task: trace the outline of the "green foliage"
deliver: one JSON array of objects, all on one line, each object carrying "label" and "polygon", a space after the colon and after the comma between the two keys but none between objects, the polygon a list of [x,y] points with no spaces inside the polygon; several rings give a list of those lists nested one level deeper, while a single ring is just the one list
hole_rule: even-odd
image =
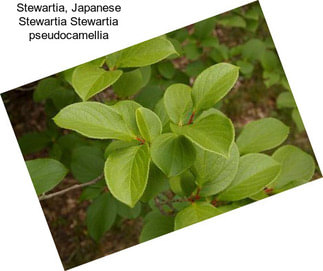
[{"label": "green foliage", "polygon": [[161,134],[162,130],[162,124],[158,116],[152,111],[146,108],[141,107],[136,110],[136,119],[137,125],[141,135],[142,135],[143,139],[149,142],[152,142],[155,138]]},{"label": "green foliage", "polygon": [[147,76],[149,81],[150,73],[150,68],[149,66],[144,68],[140,68],[127,72],[123,73],[113,86],[113,89],[116,94],[121,97],[128,97],[133,95],[137,93],[141,88],[145,86],[146,76]]},{"label": "green foliage", "polygon": [[113,196],[130,207],[134,207],[135,205],[143,194],[147,184],[148,178],[150,158],[148,146],[145,143],[144,145],[128,147],[121,150],[112,152],[106,161],[104,171],[107,184]]},{"label": "green foliage", "polygon": [[172,79],[174,76],[176,72],[176,71],[172,63],[173,62],[160,62],[157,67],[160,74],[167,79]]},{"label": "green foliage", "polygon": [[194,106],[195,111],[199,111],[204,109],[208,109],[214,105],[227,94],[237,81],[239,72],[239,68],[230,64],[225,63],[221,63],[210,67],[202,72],[197,78],[193,86],[192,95]]},{"label": "green foliage", "polygon": [[170,178],[169,181],[170,189],[176,194],[182,196],[190,196],[196,188],[196,185],[194,175],[188,170],[179,175]]},{"label": "green foliage", "polygon": [[245,20],[240,16],[236,15],[231,15],[233,16],[228,16],[218,21],[218,23],[224,26],[229,27],[238,27],[245,28],[246,26],[247,25]]},{"label": "green foliage", "polygon": [[300,149],[294,146],[290,145],[285,145],[275,151],[272,157],[282,165],[282,170],[278,177],[275,181],[274,187],[279,189],[287,185],[292,182],[302,181],[302,180],[306,182],[310,180],[314,174],[315,166],[314,160],[311,156]]},{"label": "green foliage", "polygon": [[191,167],[194,161],[195,157],[195,150],[192,144],[189,140],[182,136],[178,136],[173,133],[167,133],[163,134],[156,138],[151,147],[151,156],[153,161],[163,172],[163,173],[169,177],[179,175],[190,167]]},{"label": "green foliage", "polygon": [[237,172],[239,163],[239,152],[235,143],[231,148],[230,157],[229,159],[224,158],[224,157],[215,153],[209,152],[204,150],[200,148],[197,148],[197,156],[193,167],[193,171],[196,177],[196,182],[202,187],[201,191],[201,195],[205,196],[209,196],[214,195],[222,191],[227,187],[228,187],[234,178]]},{"label": "green foliage", "polygon": [[212,205],[208,203],[204,202],[195,202],[197,203],[193,203],[188,207],[182,210],[176,215],[175,220],[175,227],[174,225],[175,230],[180,229],[193,224],[199,222],[217,215],[221,214],[221,211],[220,211]]},{"label": "green foliage", "polygon": [[298,130],[300,132],[304,131],[305,129],[304,125],[302,120],[298,109],[296,108],[294,108],[292,112],[292,118],[295,123]]},{"label": "green foliage", "polygon": [[118,215],[119,215],[124,218],[129,219],[134,219],[138,217],[140,215],[141,211],[141,203],[139,202],[132,208],[131,208],[124,204],[120,202],[117,202],[117,211]]},{"label": "green foliage", "polygon": [[198,146],[203,149],[212,152],[228,157],[231,148],[233,143],[234,137],[234,128],[232,122],[228,118],[221,114],[216,112],[214,113],[204,115],[206,116],[201,115],[194,123],[190,125],[180,126],[171,125],[172,130],[176,133],[183,135],[189,139]]},{"label": "green foliage", "polygon": [[51,141],[51,140],[47,134],[48,133],[42,132],[34,132],[30,133],[27,133],[23,135],[23,136],[19,138],[18,142],[21,149],[22,153],[26,155],[29,154],[40,151],[41,150],[48,146]]},{"label": "green foliage", "polygon": [[166,216],[162,215],[158,212],[153,212],[148,214],[145,218],[146,222],[144,226],[140,235],[140,242],[144,242],[160,236],[170,232],[173,231],[174,227],[174,218],[170,216]]},{"label": "green foliage", "polygon": [[80,103],[75,103],[66,107],[57,114],[54,119],[55,122],[59,127],[76,131],[85,136],[98,139],[117,139],[129,141],[133,139],[134,136],[127,126],[127,124],[120,113],[112,106],[108,106],[97,102],[84,102]]},{"label": "green foliage", "polygon": [[271,149],[278,146],[285,141],[287,137],[289,132],[289,128],[279,120],[272,118],[264,118],[259,120],[251,122],[246,125],[237,139],[237,143],[239,150],[241,154],[250,153],[260,152]]},{"label": "green foliage", "polygon": [[114,83],[119,79],[122,74],[121,70],[110,71],[106,71],[102,68],[98,67],[91,63],[86,63],[76,68],[73,73],[72,82],[74,88],[77,93],[84,102],[96,94],[100,92]]},{"label": "green foliage", "polygon": [[192,91],[190,87],[184,84],[173,84],[166,89],[164,96],[164,101],[165,109],[167,113],[169,118],[172,122],[181,126],[188,121],[189,117],[192,113],[193,105],[191,94]]},{"label": "green foliage", "polygon": [[72,173],[76,180],[83,183],[88,182],[94,179],[102,174],[104,166],[104,156],[103,152],[100,148],[93,146],[80,146],[82,147],[75,148],[72,153],[72,159],[70,167]]},{"label": "green foliage", "polygon": [[292,93],[287,91],[280,93],[280,94],[277,99],[277,108],[281,109],[284,108],[296,108],[296,104],[292,94]]},{"label": "green foliage", "polygon": [[116,218],[117,212],[117,206],[115,201],[110,194],[104,193],[94,200],[90,206],[87,211],[87,215],[86,222],[89,234],[95,241],[99,241],[103,234],[112,227]]},{"label": "green foliage", "polygon": [[106,61],[107,65],[111,68],[119,68],[140,67],[147,66],[156,63],[173,54],[177,54],[176,50],[172,43],[165,37],[159,37],[150,40],[125,49],[107,56]]},{"label": "green foliage", "polygon": [[239,163],[238,171],[234,179],[230,185],[218,196],[218,200],[235,201],[243,199],[253,195],[265,188],[266,186],[274,181],[280,173],[281,167],[280,163],[279,163],[272,158],[264,154],[248,154],[241,157]]},{"label": "green foliage", "polygon": [[[139,44],[81,65],[40,81],[33,95],[36,102],[43,104],[48,118],[46,132],[27,133],[18,140],[24,154],[34,153],[45,149],[51,158],[26,161],[38,195],[47,193],[63,179],[69,170],[72,177],[83,185],[80,201],[90,201],[86,221],[89,234],[97,243],[108,229],[119,227],[125,219],[143,220],[143,228],[139,238],[142,242],[220,214],[310,181],[314,175],[315,163],[313,157],[293,145],[279,146],[286,140],[291,143],[293,134],[288,138],[290,130],[288,120],[293,119],[300,132],[304,129],[300,116],[271,38],[265,35],[263,16],[257,2],[247,7],[199,22],[194,25]],[[268,117],[252,121],[242,127],[239,120],[235,128],[231,120],[231,102],[244,96],[241,84],[251,85],[250,92],[254,94],[249,103],[256,103],[259,99],[258,94],[269,90],[280,96],[269,101],[281,111],[292,115],[280,118]],[[239,33],[241,39],[225,41],[223,34]],[[260,84],[252,88],[253,80],[261,80]],[[277,112],[270,112],[267,116],[277,116]],[[221,112],[224,108],[228,116]]]},{"label": "green foliage", "polygon": [[52,189],[61,182],[66,175],[68,171],[63,164],[56,160],[52,159],[45,158],[43,159],[38,159],[27,161],[26,164],[36,191],[37,195],[40,195]]}]

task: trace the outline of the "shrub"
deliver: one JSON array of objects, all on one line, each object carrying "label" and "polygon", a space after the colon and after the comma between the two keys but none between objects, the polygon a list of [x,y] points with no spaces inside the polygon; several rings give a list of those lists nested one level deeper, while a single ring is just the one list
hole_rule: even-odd
[{"label": "shrub", "polygon": [[[47,115],[54,118],[48,120],[48,130],[40,134],[28,134],[28,142],[41,139],[42,144],[51,147],[50,158],[27,161],[27,165],[37,193],[42,200],[58,195],[62,192],[47,193],[63,180],[69,170],[80,183],[77,187],[83,189],[81,200],[91,200],[92,204],[88,208],[86,221],[89,233],[94,240],[99,241],[103,234],[113,226],[118,217],[132,219],[140,216],[144,217],[144,225],[139,241],[144,241],[217,215],[311,180],[316,166],[312,157],[297,147],[289,145],[279,146],[288,138],[289,128],[279,120],[271,117],[249,122],[236,138],[232,121],[216,107],[234,86],[239,76],[239,67],[228,63],[218,63],[210,66],[199,73],[191,86],[175,79],[171,80],[165,91],[160,91],[162,97],[154,97],[154,88],[148,85],[147,95],[133,98],[150,81],[151,64],[157,63],[158,69],[166,77],[171,77],[173,73],[169,65],[159,61],[178,55],[179,51],[177,43],[165,37],[159,37],[74,68],[40,82],[34,93],[34,101],[45,101]],[[20,140],[23,150],[31,151],[24,147],[26,140]],[[69,131],[62,135],[58,127]],[[149,100],[149,95],[155,98],[154,105]],[[276,149],[271,156],[271,149]],[[101,96],[109,94],[108,98]]]}]

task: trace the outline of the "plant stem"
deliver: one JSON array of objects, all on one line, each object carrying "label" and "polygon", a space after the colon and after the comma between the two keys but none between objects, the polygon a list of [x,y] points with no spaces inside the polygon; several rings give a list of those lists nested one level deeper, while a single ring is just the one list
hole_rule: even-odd
[{"label": "plant stem", "polygon": [[86,183],[78,184],[76,184],[68,188],[64,189],[60,191],[45,195],[40,196],[39,199],[40,201],[43,200],[49,199],[56,196],[61,195],[73,190],[89,186],[96,183],[102,179],[103,178],[103,174],[101,174],[101,175],[94,179]]},{"label": "plant stem", "polygon": [[140,142],[142,144],[146,143],[145,142],[145,140],[139,137],[136,137],[136,140]]},{"label": "plant stem", "polygon": [[192,124],[195,116],[195,111],[193,111],[187,124],[190,125],[188,124]]},{"label": "plant stem", "polygon": [[163,208],[163,207],[158,197],[158,196],[154,198],[155,206],[159,209],[160,213],[166,216],[168,215]]}]

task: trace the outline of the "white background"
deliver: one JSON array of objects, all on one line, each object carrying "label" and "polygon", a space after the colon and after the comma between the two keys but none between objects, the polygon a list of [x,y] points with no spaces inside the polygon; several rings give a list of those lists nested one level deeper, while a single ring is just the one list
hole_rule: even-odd
[{"label": "white background", "polygon": [[[322,256],[323,248],[323,220],[322,216],[323,198],[323,181],[319,180],[189,227],[75,268],[74,271],[87,270],[200,270],[205,269],[220,270],[323,270]],[[130,0],[109,1],[111,3],[122,3],[123,9],[121,27],[111,32],[111,39],[107,42],[28,42],[25,31],[17,26],[16,1],[1,1],[0,7],[1,45],[1,78],[0,91],[2,92],[136,43],[220,13],[251,1],[227,0],[172,1]],[[3,104],[0,101],[0,179],[1,183],[0,210],[0,270],[64,270],[61,263],[31,182]],[[319,164],[323,167],[322,88],[322,67],[323,57],[321,29],[323,25],[322,17],[321,0],[296,1],[292,0],[261,0],[261,4],[308,133]],[[83,1],[77,3],[100,3],[100,1]],[[44,0],[40,3],[50,2]]]}]

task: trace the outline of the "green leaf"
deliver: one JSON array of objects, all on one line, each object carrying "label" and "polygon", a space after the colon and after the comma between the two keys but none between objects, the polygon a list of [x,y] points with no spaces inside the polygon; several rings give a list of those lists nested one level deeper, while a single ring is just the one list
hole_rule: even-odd
[{"label": "green leaf", "polygon": [[150,158],[148,146],[145,143],[144,145],[134,146],[115,151],[109,155],[105,165],[105,178],[108,186],[113,196],[130,207],[134,207],[143,194],[147,184],[149,170]]},{"label": "green leaf", "polygon": [[253,64],[250,63],[246,61],[240,61],[240,59],[237,63],[237,64],[240,68],[241,73],[247,76],[251,76],[251,75],[253,72],[254,68]]},{"label": "green leaf", "polygon": [[241,54],[242,49],[242,45],[237,45],[237,46],[230,48],[230,52],[228,53],[230,53],[230,57],[232,58]]},{"label": "green leaf", "polygon": [[80,201],[93,200],[97,198],[103,192],[106,185],[103,179],[98,182],[92,185],[88,186],[83,189],[81,194],[79,198]]},{"label": "green leaf", "polygon": [[241,133],[238,137],[236,142],[239,148],[241,154],[260,152],[274,148],[278,146],[284,142],[288,136],[289,132],[289,128],[279,120],[274,118],[264,118],[259,120],[253,121],[245,125]]},{"label": "green leaf", "polygon": [[194,36],[195,36],[199,39],[201,39],[211,35],[212,32],[215,26],[215,19],[216,18],[212,17],[205,20],[198,22],[194,24]]},{"label": "green leaf", "polygon": [[211,51],[209,55],[211,59],[215,61],[217,63],[224,61],[229,59],[229,49],[226,45],[222,44],[218,44],[220,45],[215,46],[212,51]]},{"label": "green leaf", "polygon": [[108,231],[114,223],[116,218],[117,210],[116,202],[110,194],[104,193],[95,200],[89,207],[87,211],[86,222],[89,234],[97,243],[107,230]]},{"label": "green leaf", "polygon": [[177,214],[175,218],[175,230],[177,230],[196,223],[215,216],[221,214],[222,212],[220,211],[212,205],[206,202],[195,202],[190,206],[184,209]]},{"label": "green leaf", "polygon": [[292,118],[295,123],[297,127],[297,130],[300,132],[304,131],[305,129],[304,125],[299,112],[297,108],[294,108],[292,112]]},{"label": "green leaf", "polygon": [[184,27],[184,28],[179,29],[174,31],[170,33],[170,36],[175,37],[173,38],[179,41],[179,42],[183,42],[185,40],[189,37],[188,29]]},{"label": "green leaf", "polygon": [[75,133],[71,133],[60,136],[57,140],[56,144],[58,145],[54,151],[55,152],[57,152],[60,161],[65,165],[69,167],[71,162],[71,158],[73,149],[82,146],[87,145],[87,142],[84,137],[81,136]]},{"label": "green leaf", "polygon": [[144,193],[140,201],[147,202],[153,198],[158,194],[161,192],[168,190],[169,186],[167,180],[167,178],[158,167],[151,163],[149,173],[148,183]]},{"label": "green leaf", "polygon": [[226,95],[234,85],[238,79],[239,71],[239,67],[226,63],[221,63],[212,66],[203,71],[197,78],[193,86],[192,95],[195,110],[197,111],[210,108]]},{"label": "green leaf", "polygon": [[275,71],[273,70],[279,69],[280,65],[280,62],[278,57],[276,53],[272,51],[267,50],[266,49],[261,57],[261,64],[264,70],[271,71]]},{"label": "green leaf", "polygon": [[200,45],[203,47],[208,47],[210,48],[219,46],[219,39],[217,37],[213,37],[214,36],[210,37],[206,37],[205,39],[201,40]]},{"label": "green leaf", "polygon": [[96,102],[83,102],[79,103],[75,103],[64,108],[55,116],[54,120],[57,125],[62,128],[73,130],[87,137],[101,139],[118,139],[128,141],[132,140],[135,136],[129,129],[121,115],[112,107]]},{"label": "green leaf", "polygon": [[257,30],[259,25],[259,21],[250,19],[247,19],[246,22],[247,24],[246,29],[250,31],[255,33]]},{"label": "green leaf", "polygon": [[49,78],[44,79],[39,82],[33,94],[33,98],[35,102],[40,102],[47,99],[51,98],[55,93],[57,90],[58,89],[62,87],[61,82],[59,79],[53,77],[49,77]]},{"label": "green leaf", "polygon": [[311,155],[308,154],[296,147],[291,145],[285,145],[275,151],[272,157],[282,165],[282,169],[279,176],[275,181],[274,186],[275,188],[279,189],[283,187],[292,182],[305,181],[305,182],[311,180],[315,170],[315,164],[314,160]]},{"label": "green leaf", "polygon": [[201,115],[193,124],[189,125],[185,125],[181,127],[171,124],[171,129],[178,134],[184,135],[186,137],[201,148],[211,152],[213,152],[223,156],[227,158],[231,149],[234,139],[234,128],[231,120],[218,111],[213,111],[217,113],[204,114],[204,116]]},{"label": "green leaf", "polygon": [[120,202],[117,202],[117,211],[118,215],[119,215],[124,218],[129,219],[134,219],[138,217],[140,215],[141,211],[141,203],[139,202],[132,208],[131,208],[124,204]]},{"label": "green leaf", "polygon": [[178,176],[172,177],[169,180],[170,187],[173,192],[181,196],[190,196],[192,193],[196,188],[195,179],[193,174],[188,170]]},{"label": "green leaf", "polygon": [[78,101],[78,98],[73,90],[66,88],[62,87],[55,90],[57,91],[53,93],[51,97],[50,97],[57,110],[59,110],[68,105],[76,101]]},{"label": "green leaf", "polygon": [[196,182],[202,187],[200,193],[203,196],[207,196],[214,195],[222,191],[230,185],[236,174],[238,169],[239,159],[239,152],[236,144],[233,144],[231,150],[229,159],[224,158],[224,157],[215,153],[209,152],[197,147],[197,155],[194,164],[193,168],[193,172],[196,177]]},{"label": "green leaf", "polygon": [[143,77],[142,73],[140,69],[136,69],[129,72],[127,72],[123,73],[119,79],[113,85],[113,89],[116,94],[120,97],[127,97],[131,96],[135,94],[142,88],[144,84]]},{"label": "green leaf", "polygon": [[256,201],[264,199],[270,196],[264,191],[266,190],[262,190],[253,195],[249,196],[249,198]]},{"label": "green leaf", "polygon": [[122,70],[109,71],[105,71],[103,68],[99,68],[95,65],[91,63],[87,63],[77,67],[73,73],[72,84],[76,92],[84,102],[96,94],[102,91],[117,81],[122,74]]},{"label": "green leaf", "polygon": [[90,63],[96,65],[94,66],[100,67],[104,65],[106,57],[104,56],[99,58],[98,58],[91,61],[90,62]]},{"label": "green leaf", "polygon": [[280,93],[278,97],[276,102],[277,108],[281,109],[282,108],[296,108],[296,104],[294,99],[292,93],[288,91],[287,91]]},{"label": "green leaf", "polygon": [[136,117],[136,110],[141,107],[141,105],[131,100],[123,100],[125,101],[120,101],[113,105],[112,108],[116,110],[122,117],[126,124],[129,130],[135,135],[139,135],[139,130],[137,126]]},{"label": "green leaf", "polygon": [[110,68],[114,68],[119,67],[123,68],[130,67],[141,67],[150,65],[158,62],[164,59],[173,54],[178,54],[172,43],[164,37],[158,37],[153,39],[146,41],[107,56],[107,63]]},{"label": "green leaf", "polygon": [[106,160],[108,156],[113,152],[117,150],[120,150],[129,147],[133,146],[138,145],[138,141],[132,141],[128,142],[124,141],[120,141],[116,140],[118,141],[112,141],[106,148],[104,153],[104,157]]},{"label": "green leaf", "polygon": [[168,233],[173,231],[174,225],[174,217],[170,216],[164,216],[157,211],[150,213],[146,216],[145,221],[145,223],[140,235],[139,239],[140,243],[150,240]]},{"label": "green leaf", "polygon": [[246,11],[244,15],[247,19],[258,20],[260,15],[261,11],[259,11],[256,7],[252,7],[250,8]]},{"label": "green leaf", "polygon": [[154,163],[168,176],[175,176],[180,174],[192,166],[195,158],[195,151],[194,147],[190,141],[184,137],[171,133],[167,133],[159,136],[154,140],[151,146],[151,156]]},{"label": "green leaf", "polygon": [[229,15],[231,16],[226,16],[226,17],[219,20],[218,23],[226,27],[236,27],[245,28],[246,26],[246,22],[241,16],[235,15]]},{"label": "green leaf", "polygon": [[201,48],[198,47],[196,43],[197,42],[190,42],[184,46],[183,49],[185,57],[190,60],[195,60],[199,58],[202,52]]},{"label": "green leaf", "polygon": [[62,79],[63,77],[65,81],[67,81],[72,87],[72,78],[74,71],[76,67],[72,67],[72,68],[66,70],[61,73]]},{"label": "green leaf", "polygon": [[177,39],[172,38],[168,37],[166,38],[172,43],[174,48],[175,48],[176,53],[171,54],[167,59],[169,60],[170,59],[174,59],[179,57],[183,55],[183,51],[181,42]]},{"label": "green leaf", "polygon": [[192,112],[193,102],[192,103],[191,93],[192,91],[190,87],[184,84],[173,84],[166,89],[164,96],[164,103],[166,111],[171,121],[176,124],[183,125],[185,121],[189,119],[189,117]]},{"label": "green leaf", "polygon": [[298,181],[294,181],[290,182],[286,185],[280,188],[274,188],[273,192],[276,193],[280,193],[293,188],[304,184],[310,182],[306,180],[296,180]]},{"label": "green leaf", "polygon": [[151,142],[159,135],[161,134],[162,130],[162,124],[158,116],[152,111],[146,108],[141,107],[136,110],[136,117],[137,125],[142,136],[146,141]]},{"label": "green leaf", "polygon": [[26,162],[27,167],[37,194],[38,196],[52,189],[62,181],[66,175],[68,171],[63,164],[56,160],[52,159],[44,158],[39,159],[31,160]]},{"label": "green leaf", "polygon": [[154,110],[157,115],[158,115],[162,123],[163,131],[164,132],[166,132],[168,130],[170,121],[169,117],[166,111],[165,104],[163,98],[157,102],[157,103]]},{"label": "green leaf", "polygon": [[90,146],[83,146],[73,150],[72,157],[71,167],[71,171],[73,175],[79,182],[83,183],[88,182],[98,177],[103,173],[104,163],[104,155],[102,150],[96,147]]},{"label": "green leaf", "polygon": [[203,71],[206,67],[203,61],[195,61],[188,64],[185,69],[185,73],[190,77],[195,77]]},{"label": "green leaf", "polygon": [[291,91],[291,89],[287,79],[286,76],[282,76],[281,81],[280,83],[282,87],[289,91]]},{"label": "green leaf", "polygon": [[277,178],[279,174],[281,169],[281,165],[275,160],[269,156],[264,154],[257,154],[248,154],[241,157],[240,160],[237,174],[230,186],[225,189],[217,198],[222,201],[235,201],[243,199],[253,195],[262,190],[269,184],[273,182]]},{"label": "green leaf", "polygon": [[48,146],[51,141],[51,140],[46,133],[42,132],[30,132],[32,133],[27,133],[20,137],[18,141],[20,147],[23,154],[26,155],[32,153],[37,152],[43,149]]},{"label": "green leaf", "polygon": [[239,208],[248,204],[252,203],[253,201],[249,199],[244,199],[244,200],[232,202],[232,203],[226,205],[222,205],[216,208],[219,210],[223,213]]},{"label": "green leaf", "polygon": [[264,70],[263,72],[263,76],[264,82],[267,88],[268,88],[276,84],[280,84],[279,83],[281,79],[280,73],[276,70],[274,71],[270,71]]},{"label": "green leaf", "polygon": [[242,48],[241,54],[242,54],[244,60],[254,61],[255,60],[261,60],[262,57],[266,49],[266,45],[265,44],[262,40],[256,39],[251,39],[243,45]]},{"label": "green leaf", "polygon": [[150,85],[149,83],[149,85],[145,87],[136,95],[135,100],[143,106],[150,109],[154,109],[154,108],[159,100],[161,99],[164,93],[164,91],[157,85]]},{"label": "green leaf", "polygon": [[168,61],[164,61],[166,62],[160,62],[157,67],[159,72],[164,78],[168,79],[172,79],[174,76],[176,71],[172,62]]}]

